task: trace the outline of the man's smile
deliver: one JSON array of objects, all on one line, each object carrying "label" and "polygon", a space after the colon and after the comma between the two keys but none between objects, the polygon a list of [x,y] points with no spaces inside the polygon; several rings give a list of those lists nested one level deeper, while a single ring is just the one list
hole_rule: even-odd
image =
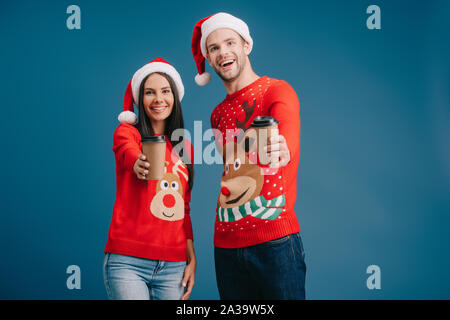
[{"label": "man's smile", "polygon": [[231,69],[236,61],[237,60],[236,57],[230,56],[229,57],[223,58],[219,58],[216,63],[216,64],[220,69],[225,71]]},{"label": "man's smile", "polygon": [[219,66],[223,69],[226,70],[231,68],[235,61],[235,59],[225,59],[227,60],[222,60],[219,62]]}]

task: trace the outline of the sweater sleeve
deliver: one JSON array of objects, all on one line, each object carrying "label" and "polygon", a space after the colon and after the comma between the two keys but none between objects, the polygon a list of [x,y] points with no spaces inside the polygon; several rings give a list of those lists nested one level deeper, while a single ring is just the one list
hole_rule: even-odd
[{"label": "sweater sleeve", "polygon": [[291,159],[297,159],[300,155],[300,107],[299,100],[295,91],[286,81],[281,80],[269,88],[264,98],[264,103],[269,105],[269,115],[275,118],[279,121],[278,128],[279,126],[279,134],[285,137],[291,157]]},{"label": "sweater sleeve", "polygon": [[[184,227],[187,239],[193,239],[193,234],[192,223],[190,217],[190,207],[191,195],[191,191],[187,183],[186,187],[187,189],[185,192],[185,198],[184,196],[185,204],[185,205]],[[191,160],[191,164],[193,164],[193,147],[191,143],[186,139],[185,138],[186,147],[186,151],[188,152],[190,160]]]},{"label": "sweater sleeve", "polygon": [[133,166],[141,152],[139,144],[140,140],[140,135],[136,128],[130,125],[126,124],[120,124],[115,131],[113,137],[113,150],[115,154],[117,166],[125,170],[133,170]]}]

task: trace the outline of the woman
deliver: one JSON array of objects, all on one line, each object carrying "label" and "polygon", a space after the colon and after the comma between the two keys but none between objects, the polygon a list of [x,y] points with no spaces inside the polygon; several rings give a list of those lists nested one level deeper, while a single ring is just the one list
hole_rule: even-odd
[{"label": "woman", "polygon": [[[189,299],[195,280],[196,258],[194,252],[189,202],[193,183],[192,146],[186,139],[180,141],[171,141],[173,130],[184,128],[180,101],[184,94],[184,88],[178,71],[160,57],[137,70],[128,86],[124,101],[124,110],[119,116],[120,124],[114,133],[113,139],[116,164],[116,199],[106,247],[103,268],[105,286],[110,299],[159,299],[168,300]],[[166,136],[166,152],[164,177],[160,180],[147,180],[148,171],[152,164],[148,162],[142,152],[141,138],[155,135]],[[134,126],[137,118],[133,111],[133,101],[138,107],[139,120]],[[170,215],[164,214],[169,210],[174,213]]]}]

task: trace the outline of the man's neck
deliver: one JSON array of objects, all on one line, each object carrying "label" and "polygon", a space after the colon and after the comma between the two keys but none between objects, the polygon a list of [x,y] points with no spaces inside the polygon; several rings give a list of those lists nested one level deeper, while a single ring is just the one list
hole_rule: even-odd
[{"label": "man's neck", "polygon": [[239,76],[238,78],[230,82],[226,81],[223,81],[226,90],[228,95],[230,95],[236,92],[249,85],[261,77],[255,74],[253,70],[250,67],[248,70],[244,70]]}]

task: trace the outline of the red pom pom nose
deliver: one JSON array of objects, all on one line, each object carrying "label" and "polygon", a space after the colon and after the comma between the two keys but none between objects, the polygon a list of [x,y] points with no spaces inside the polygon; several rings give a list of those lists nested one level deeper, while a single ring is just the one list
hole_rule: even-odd
[{"label": "red pom pom nose", "polygon": [[174,206],[176,201],[174,196],[170,194],[166,194],[163,198],[163,202],[166,207],[168,208],[172,208]]},{"label": "red pom pom nose", "polygon": [[230,192],[228,188],[226,187],[222,187],[221,192],[223,195],[228,196],[230,195]]}]

